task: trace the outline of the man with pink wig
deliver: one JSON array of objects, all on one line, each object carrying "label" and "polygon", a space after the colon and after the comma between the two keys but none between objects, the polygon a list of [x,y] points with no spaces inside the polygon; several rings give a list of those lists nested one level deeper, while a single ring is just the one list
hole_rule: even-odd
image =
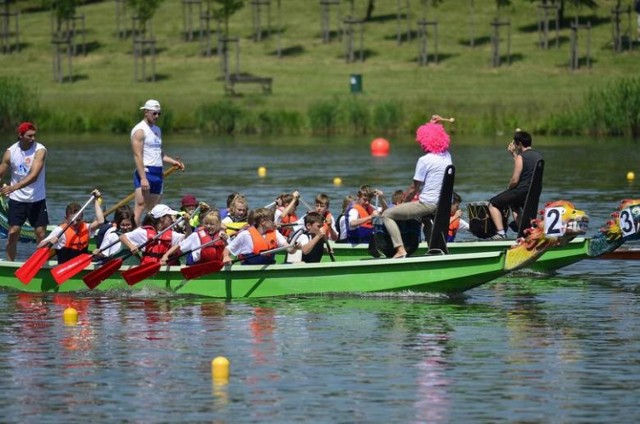
[{"label": "man with pink wig", "polygon": [[[430,122],[419,127],[416,134],[416,140],[426,154],[418,159],[412,183],[404,197],[404,202],[387,210],[382,214],[382,218],[392,243],[396,251],[393,258],[404,258],[407,254],[396,220],[420,219],[424,216],[435,214],[439,200],[443,180],[447,166],[452,165],[452,160],[449,151],[450,138],[440,122],[444,119],[437,115],[433,115]],[[418,192],[419,194],[418,201],[411,201]]]}]

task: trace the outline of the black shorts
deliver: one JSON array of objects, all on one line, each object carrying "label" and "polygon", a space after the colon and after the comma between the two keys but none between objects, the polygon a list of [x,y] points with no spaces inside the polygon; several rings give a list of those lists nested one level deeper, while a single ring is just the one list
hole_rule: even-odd
[{"label": "black shorts", "polygon": [[49,223],[46,201],[45,199],[35,202],[21,202],[9,199],[9,209],[8,224],[11,226],[23,226],[28,219],[30,225],[35,228],[40,227],[46,227]]},{"label": "black shorts", "polygon": [[510,189],[502,192],[490,199],[490,204],[503,212],[509,208],[515,209],[522,208],[526,200],[527,192],[526,190],[519,191],[517,190]]}]

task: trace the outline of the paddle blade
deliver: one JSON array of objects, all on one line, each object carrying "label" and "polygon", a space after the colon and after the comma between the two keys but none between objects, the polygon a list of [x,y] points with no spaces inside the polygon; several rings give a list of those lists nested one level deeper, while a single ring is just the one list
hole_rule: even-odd
[{"label": "paddle blade", "polygon": [[60,264],[51,269],[51,273],[54,279],[59,285],[63,283],[81,271],[85,268],[91,263],[93,256],[87,253],[84,253],[62,264]]},{"label": "paddle blade", "polygon": [[88,288],[92,290],[100,284],[101,282],[109,277],[119,270],[123,262],[123,258],[116,258],[109,261],[101,267],[90,272],[83,277],[83,281],[84,281]]},{"label": "paddle blade", "polygon": [[128,284],[132,286],[143,280],[152,276],[156,274],[160,269],[162,265],[158,262],[151,262],[139,266],[133,267],[121,273],[122,276]]},{"label": "paddle blade", "polygon": [[15,272],[15,276],[25,285],[29,283],[50,257],[50,248],[46,246],[37,249],[27,261]]},{"label": "paddle blade", "polygon": [[200,264],[196,264],[191,266],[182,268],[181,271],[185,279],[188,280],[200,277],[201,276],[217,272],[223,267],[223,263],[220,261],[211,261],[209,262],[205,262]]}]

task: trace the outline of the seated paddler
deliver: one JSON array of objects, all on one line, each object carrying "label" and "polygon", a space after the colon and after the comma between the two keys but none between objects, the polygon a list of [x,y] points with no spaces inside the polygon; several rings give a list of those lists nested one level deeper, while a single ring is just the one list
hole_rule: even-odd
[{"label": "seated paddler", "polygon": [[287,239],[279,232],[276,229],[274,221],[274,213],[271,209],[263,208],[258,208],[250,211],[248,218],[249,228],[238,233],[236,237],[230,241],[223,254],[223,263],[228,264],[232,263],[232,255],[242,260],[242,264],[271,264],[275,263],[275,254],[264,254],[262,253],[276,248],[288,246]]},{"label": "seated paddler", "polygon": [[43,240],[39,243],[38,247],[42,247],[51,243],[55,252],[59,264],[64,263],[84,253],[88,253],[89,240],[94,231],[105,221],[100,203],[101,193],[96,189],[92,193],[95,197],[96,201],[94,202],[96,218],[88,225],[83,219],[84,215],[81,212],[73,222],[69,222],[82,208],[80,204],[73,202],[68,204],[65,211],[65,221],[59,225]]}]

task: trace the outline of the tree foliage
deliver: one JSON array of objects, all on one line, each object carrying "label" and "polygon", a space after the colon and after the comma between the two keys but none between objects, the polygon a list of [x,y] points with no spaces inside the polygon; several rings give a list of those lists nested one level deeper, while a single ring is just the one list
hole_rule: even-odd
[{"label": "tree foliage", "polygon": [[224,22],[224,33],[227,37],[229,34],[229,21],[231,16],[244,7],[244,0],[209,0],[208,3],[209,10],[211,10],[214,18],[220,20]]},{"label": "tree foliage", "polygon": [[140,25],[143,30],[146,28],[146,24],[150,21],[161,4],[164,0],[127,0],[127,5],[134,11],[134,15],[139,19]]}]

